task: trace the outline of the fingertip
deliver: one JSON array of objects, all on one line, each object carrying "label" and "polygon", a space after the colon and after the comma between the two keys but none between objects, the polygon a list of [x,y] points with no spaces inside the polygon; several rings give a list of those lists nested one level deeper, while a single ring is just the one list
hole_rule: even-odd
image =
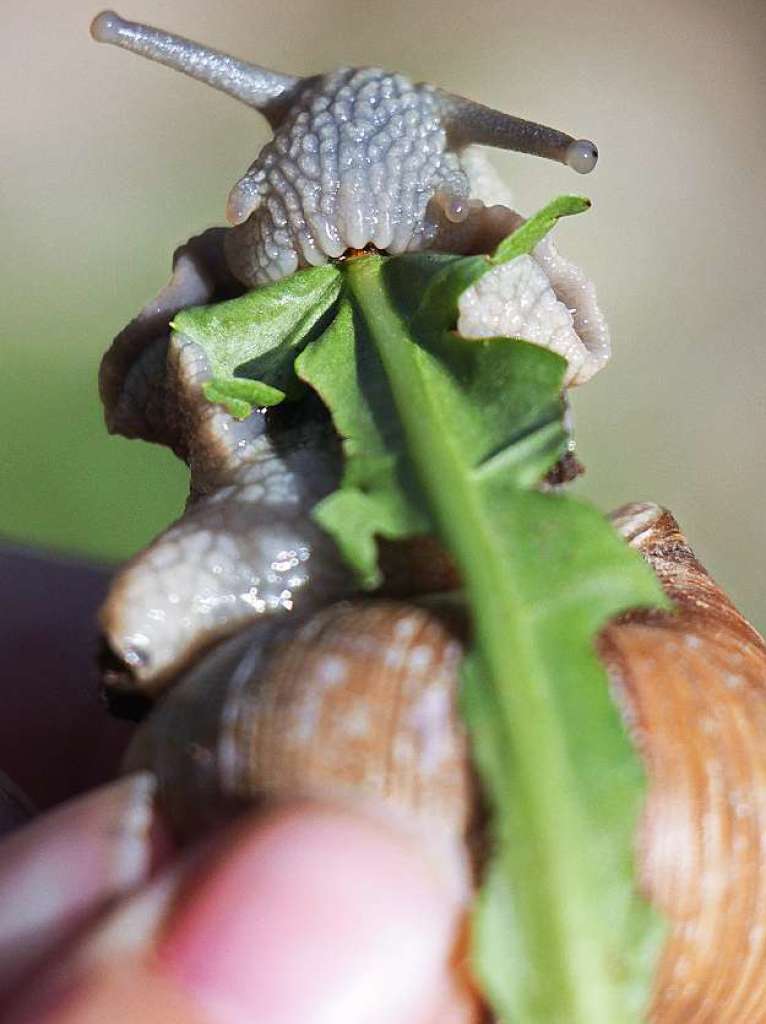
[{"label": "fingertip", "polygon": [[303,1020],[375,1024],[393,1020],[425,1021],[444,998],[450,956],[460,924],[461,908],[438,874],[404,836],[380,822],[336,808],[311,805],[277,811],[256,828],[242,831],[208,877],[194,879],[195,898],[176,915],[157,953],[163,970],[207,1009],[216,1024],[245,1024],[257,1010],[260,1021],[277,1024]]},{"label": "fingertip", "polygon": [[293,1024],[297,1019],[319,1024],[433,1024],[478,1022],[480,1012],[464,973],[465,912],[458,889],[409,836],[385,821],[340,808],[304,803],[241,821],[219,840],[196,849],[102,921],[70,956],[45,975],[8,1024],[78,1024],[119,1018],[122,1024],[248,1024]]}]

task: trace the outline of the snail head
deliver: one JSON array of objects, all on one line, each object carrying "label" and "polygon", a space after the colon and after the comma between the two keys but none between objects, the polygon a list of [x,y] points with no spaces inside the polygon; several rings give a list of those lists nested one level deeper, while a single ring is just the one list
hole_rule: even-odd
[{"label": "snail head", "polygon": [[247,287],[286,276],[301,266],[316,265],[368,246],[393,254],[430,247],[438,232],[438,215],[457,221],[469,214],[470,182],[460,154],[470,144],[480,144],[527,153],[564,163],[583,174],[593,169],[598,157],[596,146],[553,129],[506,114],[423,83],[415,85],[402,75],[375,68],[343,69],[321,75],[298,77],[276,72],[151,27],[124,20],[112,12],[102,12],[91,24],[94,39],[127,49],[205,82],[264,114],[275,133],[230,193],[226,216],[234,228],[227,239],[227,254],[232,271]]}]

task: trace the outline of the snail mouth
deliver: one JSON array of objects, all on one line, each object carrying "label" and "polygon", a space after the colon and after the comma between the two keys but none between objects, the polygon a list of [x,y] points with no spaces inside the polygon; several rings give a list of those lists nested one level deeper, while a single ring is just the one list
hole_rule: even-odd
[{"label": "snail mouth", "polygon": [[106,638],[101,636],[97,660],[101,678],[100,694],[110,714],[117,718],[137,722],[143,721],[153,706],[153,700],[137,689],[136,680],[128,665],[113,650]]},{"label": "snail mouth", "polygon": [[362,248],[355,248],[351,247],[347,248],[337,260],[338,263],[369,255],[388,255],[388,250],[380,249],[372,243],[369,243]]}]

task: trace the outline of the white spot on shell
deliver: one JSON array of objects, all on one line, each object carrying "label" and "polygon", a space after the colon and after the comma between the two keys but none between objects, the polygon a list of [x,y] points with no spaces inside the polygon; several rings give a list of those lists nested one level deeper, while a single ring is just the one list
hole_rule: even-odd
[{"label": "white spot on shell", "polygon": [[740,790],[733,790],[729,795],[729,804],[736,818],[743,819],[751,817],[753,809],[752,804],[747,795]]},{"label": "white spot on shell", "polygon": [[318,670],[318,680],[325,688],[338,685],[344,682],[348,674],[348,664],[344,658],[337,656],[327,656],[321,660]]},{"label": "white spot on shell", "polygon": [[406,660],[407,656],[407,648],[400,645],[391,645],[386,651],[384,655],[384,664],[390,669],[398,669],[402,667]]},{"label": "white spot on shell", "polygon": [[394,626],[393,633],[397,639],[407,639],[412,637],[418,628],[418,622],[415,616],[402,617]]},{"label": "white spot on shell", "polygon": [[432,650],[427,644],[422,644],[416,646],[411,650],[408,661],[410,668],[415,672],[422,672],[426,670],[432,662],[433,656]]},{"label": "white spot on shell", "polygon": [[368,734],[372,723],[369,711],[364,705],[359,705],[345,715],[342,724],[343,733],[349,738],[362,738]]},{"label": "white spot on shell", "polygon": [[417,735],[420,746],[419,770],[426,776],[434,774],[441,768],[445,760],[449,755],[449,739],[452,729],[452,701],[449,689],[442,685],[430,685],[418,698],[411,708],[407,717],[407,724]]},{"label": "white spot on shell", "polygon": [[291,732],[291,739],[297,743],[306,743],[311,741],[318,727],[321,715],[321,699],[319,695],[314,695],[296,708],[294,726]]},{"label": "white spot on shell", "polygon": [[399,765],[409,762],[412,758],[412,744],[407,736],[399,735],[394,738],[392,746],[392,754],[394,762]]}]

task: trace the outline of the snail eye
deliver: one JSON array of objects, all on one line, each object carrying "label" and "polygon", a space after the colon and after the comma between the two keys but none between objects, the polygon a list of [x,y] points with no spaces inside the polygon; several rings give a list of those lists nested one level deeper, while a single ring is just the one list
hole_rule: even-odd
[{"label": "snail eye", "polygon": [[567,147],[565,159],[568,166],[580,174],[587,174],[593,170],[598,160],[598,150],[596,146],[592,141],[585,139],[580,139],[573,142]]},{"label": "snail eye", "polygon": [[476,200],[470,200],[461,196],[451,195],[442,191],[438,191],[434,194],[432,201],[441,215],[450,223],[457,224],[464,222],[469,216],[476,204]]},{"label": "snail eye", "polygon": [[470,212],[469,200],[459,197],[450,197],[443,205],[444,215],[451,223],[460,223],[466,220]]}]

